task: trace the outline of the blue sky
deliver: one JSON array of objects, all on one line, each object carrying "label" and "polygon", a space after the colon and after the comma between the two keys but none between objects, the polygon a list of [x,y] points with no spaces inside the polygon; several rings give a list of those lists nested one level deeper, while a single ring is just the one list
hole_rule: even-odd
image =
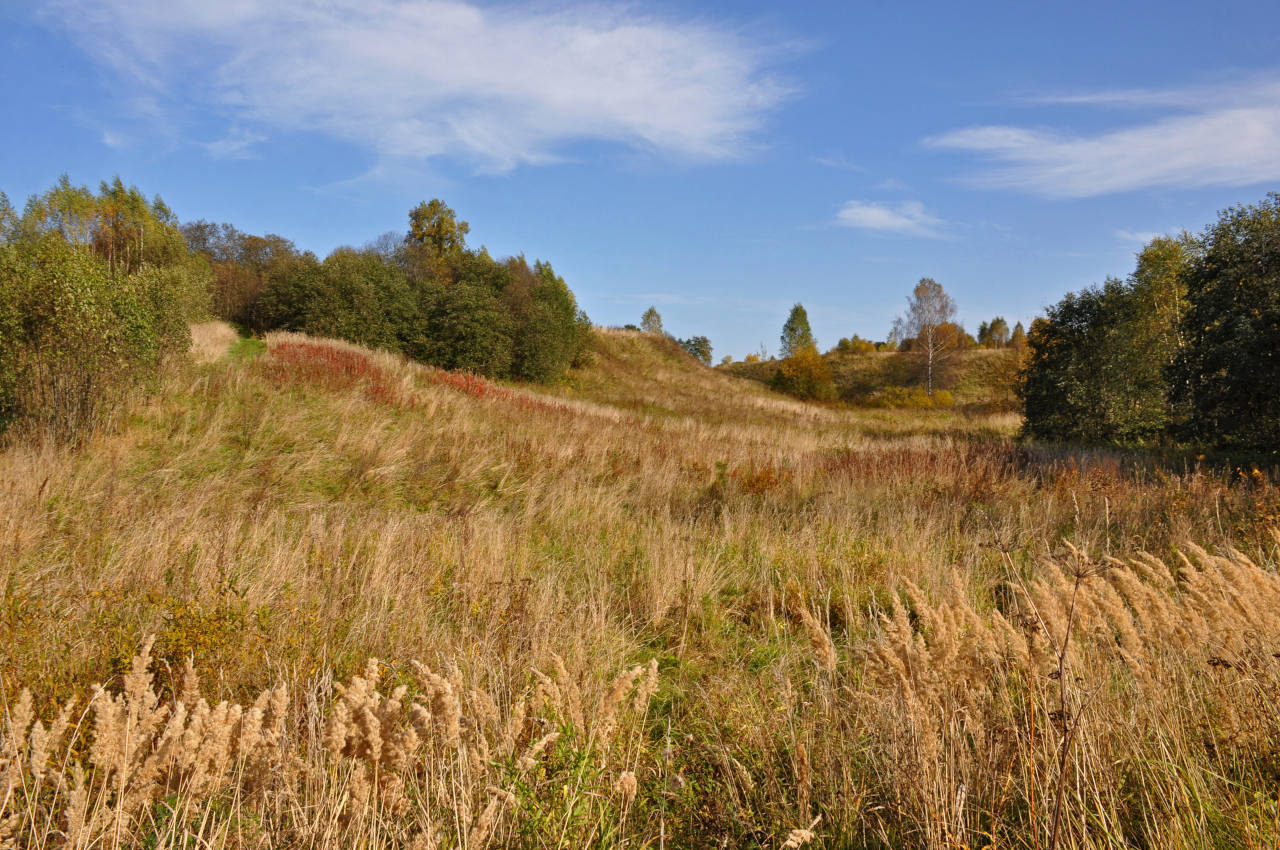
[{"label": "blue sky", "polygon": [[0,8],[0,187],[17,204],[62,174],[91,185],[115,175],[165,199],[181,218],[229,221],[248,233],[277,232],[320,254],[407,227],[407,211],[419,201],[440,196],[472,224],[471,244],[552,261],[597,324],[633,323],[653,303],[675,335],[707,334],[719,356],[773,350],[791,303],[804,302],[821,346],[853,333],[882,339],[918,278],[934,277],[954,296],[969,329],[996,314],[1026,322],[1065,293],[1132,270],[1134,252],[1153,234],[1203,228],[1223,207],[1257,201],[1280,186],[1280,5],[1273,2],[955,2],[523,4],[357,0],[55,0]]}]

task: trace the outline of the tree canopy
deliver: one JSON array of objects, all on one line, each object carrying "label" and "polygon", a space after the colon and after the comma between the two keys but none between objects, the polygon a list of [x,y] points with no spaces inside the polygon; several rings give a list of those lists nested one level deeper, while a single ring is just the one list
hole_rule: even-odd
[{"label": "tree canopy", "polygon": [[1280,452],[1280,194],[1273,193],[1257,206],[1238,206],[1224,211],[1201,237],[1201,251],[1188,260],[1180,278],[1185,282],[1185,309],[1180,323],[1167,331],[1177,352],[1170,367],[1170,394],[1178,420],[1179,434],[1201,442],[1275,453]]},{"label": "tree canopy", "polygon": [[56,440],[75,440],[91,427],[111,421],[123,395],[155,373],[168,358],[185,353],[190,344],[189,322],[207,315],[209,266],[188,248],[171,211],[158,197],[148,201],[136,187],[126,187],[119,178],[101,183],[98,192],[74,184],[64,175],[52,189],[30,198],[21,216],[0,196],[0,433],[13,426]]},{"label": "tree canopy", "polygon": [[1170,422],[1166,396],[1166,373],[1180,346],[1178,330],[1185,304],[1185,271],[1198,250],[1194,239],[1185,235],[1179,238],[1158,237],[1138,254],[1135,271],[1124,281],[1109,279],[1101,286],[1068,295],[1033,324],[1028,340],[1030,351],[1022,388],[1026,433],[1037,438],[1091,442],[1136,443],[1162,439]]},{"label": "tree canopy", "polygon": [[977,344],[985,348],[1002,348],[1008,345],[1010,340],[1010,329],[1005,319],[1001,316],[997,316],[990,321],[980,323],[976,340]]},{"label": "tree canopy", "polygon": [[407,234],[385,234],[361,249],[339,247],[322,261],[279,236],[248,236],[230,225],[198,221],[183,226],[186,236],[214,268],[213,300],[216,313],[253,331],[288,329],[385,348],[443,368],[471,370],[488,376],[543,382],[558,380],[582,353],[589,338],[590,324],[564,280],[543,260],[530,265],[522,255],[497,261],[485,249],[473,250],[465,245],[470,226],[442,201],[436,198],[411,209]]}]

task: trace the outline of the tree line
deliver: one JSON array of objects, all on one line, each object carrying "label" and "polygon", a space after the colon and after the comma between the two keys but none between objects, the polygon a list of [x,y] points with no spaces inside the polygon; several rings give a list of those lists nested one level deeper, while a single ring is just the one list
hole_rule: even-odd
[{"label": "tree line", "polygon": [[181,227],[191,247],[209,263],[214,277],[212,300],[215,314],[256,333],[280,329],[336,338],[399,352],[415,360],[448,369],[466,370],[490,377],[546,382],[558,380],[584,351],[592,327],[563,278],[545,261],[528,262],[523,255],[495,260],[485,248],[470,249],[465,241],[471,227],[441,200],[437,199],[416,206],[410,213],[407,234],[387,234],[361,248],[339,247],[322,260],[276,235],[249,236],[229,225],[198,221]]},{"label": "tree line", "polygon": [[65,441],[108,419],[124,394],[155,376],[165,361],[190,348],[189,322],[213,316],[231,322],[247,333],[292,330],[383,348],[443,368],[535,382],[556,381],[585,353],[592,326],[563,278],[545,261],[528,262],[523,255],[499,259],[465,244],[470,226],[438,198],[411,210],[407,234],[387,234],[361,248],[339,247],[322,260],[278,234],[249,235],[230,225],[198,221],[182,224],[158,196],[150,199],[117,178],[94,192],[63,177],[53,188],[30,199],[20,214],[0,192],[0,435],[15,427]]},{"label": "tree line", "polygon": [[[803,305],[795,304],[783,328],[779,363],[769,383],[776,389],[801,398],[829,401],[837,396],[831,375],[832,355],[892,352],[909,360],[928,399],[947,391],[955,355],[968,349],[1013,349],[1011,380],[1024,414],[1023,435],[1032,439],[1114,445],[1175,444],[1280,454],[1280,194],[1272,193],[1260,204],[1227,209],[1201,233],[1156,237],[1140,251],[1132,274],[1066,295],[1025,331],[1020,322],[1011,330],[1002,316],[981,323],[975,339],[956,320],[956,304],[936,280],[922,277],[884,342],[844,337],[826,358],[820,356]],[[763,351],[746,362],[761,362]]]},{"label": "tree line", "polygon": [[[959,373],[959,353],[976,350],[1008,350],[1005,354],[990,359],[985,370],[1011,400],[1016,368],[1026,347],[1026,335],[1020,321],[1012,330],[1001,315],[980,324],[977,337],[969,334],[958,320],[956,302],[935,279],[922,278],[907,299],[907,310],[895,319],[884,341],[870,341],[855,335],[840,339],[834,348],[821,355],[803,304],[794,304],[782,329],[777,365],[764,376],[760,366],[768,357],[766,350],[748,355],[736,371],[766,380],[772,388],[799,398],[820,401],[846,400],[880,406],[949,407],[955,403],[951,393]],[[885,356],[872,379],[865,375],[851,381],[847,358],[879,353]],[[722,366],[734,366],[729,357]],[[837,370],[845,375],[836,379]]]},{"label": "tree line", "polygon": [[1280,195],[1272,193],[1261,204],[1228,208],[1201,233],[1156,238],[1139,252],[1135,269],[1125,280],[1113,279],[1063,298],[1030,326],[1028,359],[1021,387],[1026,435],[1037,439],[1126,444],[1170,442],[1272,453],[1280,452]]}]

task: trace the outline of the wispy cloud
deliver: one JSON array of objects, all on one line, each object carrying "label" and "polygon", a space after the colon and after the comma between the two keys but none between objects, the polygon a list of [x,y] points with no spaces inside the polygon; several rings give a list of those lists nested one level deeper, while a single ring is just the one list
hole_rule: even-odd
[{"label": "wispy cloud", "polygon": [[955,237],[946,230],[947,224],[941,219],[929,213],[923,204],[917,201],[889,202],[855,201],[848,201],[837,213],[835,223],[841,226],[884,233],[938,239],[950,239]]},{"label": "wispy cloud", "polygon": [[959,129],[925,141],[930,147],[976,153],[993,163],[994,167],[971,178],[973,184],[985,187],[1022,190],[1047,196],[1088,197],[1146,189],[1249,185],[1280,179],[1280,80],[1272,78],[1218,87],[1201,87],[1176,90],[1125,90],[1044,98],[1043,103],[1156,108],[1174,112],[1123,128],[1085,134],[1012,126],[982,126]]},{"label": "wispy cloud", "polygon": [[874,188],[881,191],[902,193],[907,192],[911,192],[910,186],[901,180],[893,177],[889,177],[880,181]]},{"label": "wispy cloud", "polygon": [[1115,237],[1123,242],[1146,244],[1157,238],[1160,234],[1153,232],[1140,232],[1121,229],[1114,232]]},{"label": "wispy cloud", "polygon": [[861,173],[866,171],[866,169],[849,160],[844,154],[837,154],[828,156],[814,156],[810,158],[812,162],[825,167],[834,169]]},{"label": "wispy cloud", "polygon": [[202,145],[212,157],[222,159],[247,159],[256,157],[253,146],[267,139],[265,135],[236,127],[222,139]]},{"label": "wispy cloud", "polygon": [[[579,140],[602,140],[694,160],[735,157],[750,149],[765,116],[789,92],[767,71],[768,51],[739,34],[708,23],[642,15],[632,7],[580,6],[488,6],[462,0],[306,0],[290,3],[262,0],[54,0],[43,14],[70,33],[90,56],[135,87],[143,87],[172,102],[193,98],[246,128],[242,140],[265,128],[320,132],[373,149],[381,156],[421,159],[444,155],[467,158],[486,170],[505,171],[522,164],[555,162],[566,144]],[[215,141],[210,153],[246,151],[233,139],[226,145]]]}]

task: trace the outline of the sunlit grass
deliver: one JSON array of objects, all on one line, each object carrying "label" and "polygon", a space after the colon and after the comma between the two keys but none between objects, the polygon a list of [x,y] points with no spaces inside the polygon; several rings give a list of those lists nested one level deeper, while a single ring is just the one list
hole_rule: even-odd
[{"label": "sunlit grass", "polygon": [[[821,815],[813,846],[1048,846],[1057,791],[1064,788],[1062,846],[1264,846],[1276,840],[1277,662],[1270,652],[1280,628],[1264,601],[1275,588],[1277,488],[1261,476],[1131,467],[1115,454],[1072,455],[1015,445],[1016,415],[845,409],[804,405],[716,372],[640,333],[601,332],[590,364],[548,393],[438,371],[383,353],[289,335],[267,337],[263,354],[212,359],[178,370],[126,426],[75,451],[13,447],[0,456],[0,687],[10,717],[25,686],[46,729],[69,698],[83,711],[98,681],[117,693],[150,634],[152,686],[162,704],[175,705],[189,658],[202,677],[202,698],[248,706],[281,684],[290,696],[276,758],[301,760],[263,785],[232,763],[214,790],[167,784],[98,833],[99,846],[181,846],[191,832],[218,846],[777,846]],[[410,662],[421,661],[465,693],[463,716],[486,732],[487,760],[440,749],[434,737],[353,792],[376,759],[313,739],[338,712],[334,683],[370,682],[369,658],[381,661],[361,700],[432,701]],[[1030,616],[1059,604],[1074,556],[1116,571],[1089,578],[1070,663],[1077,674],[1064,698],[1045,660],[1063,632]],[[60,797],[10,789],[4,806],[20,845],[59,847],[73,777],[59,766],[68,784]],[[650,703],[603,733],[604,708],[619,674],[654,662],[659,686]],[[1187,641],[1184,620],[1218,612],[1234,639]],[[67,731],[61,755],[83,760],[93,735],[85,724]],[[514,762],[551,731],[561,732],[524,775]],[[498,743],[522,699],[530,720],[508,744]],[[1191,586],[1182,555],[1222,583]],[[1121,610],[1147,617],[1131,650]],[[1062,768],[1058,751],[1066,715],[1077,727]],[[1115,609],[1103,588],[1128,574]],[[121,808],[106,786],[91,805]],[[469,838],[496,799],[483,840]],[[541,683],[547,703],[527,709]]]}]

